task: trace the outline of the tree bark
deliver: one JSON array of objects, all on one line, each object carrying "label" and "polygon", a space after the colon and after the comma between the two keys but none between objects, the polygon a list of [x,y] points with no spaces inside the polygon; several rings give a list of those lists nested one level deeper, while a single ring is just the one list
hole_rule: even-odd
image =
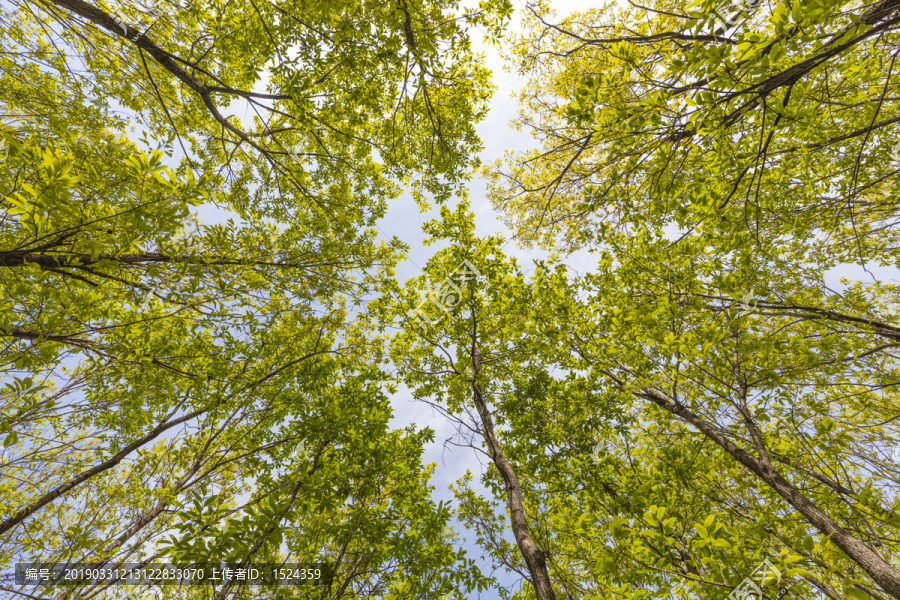
[{"label": "tree bark", "polygon": [[800,513],[803,517],[823,534],[830,537],[831,541],[855,562],[886,592],[892,597],[900,600],[900,573],[876,553],[855,537],[851,535],[827,514],[814,504],[769,464],[765,464],[760,460],[739,447],[709,424],[695,415],[686,407],[672,402],[661,394],[647,388],[635,394],[651,401],[668,412],[679,417],[692,425],[718,445],[775,491]]},{"label": "tree bark", "polygon": [[9,518],[0,523],[0,535],[5,533],[45,506],[92,477],[116,466],[127,456],[136,449],[151,441],[169,429],[194,418],[208,411],[210,407],[199,409],[172,421],[161,423],[150,432],[121,450],[109,459],[85,471],[47,493],[31,504],[20,510]]},{"label": "tree bark", "polygon": [[504,482],[507,493],[512,532],[530,573],[537,600],[555,600],[555,596],[548,573],[545,553],[535,542],[530,533],[525,514],[521,488],[515,472],[502,450],[496,436],[491,413],[488,408],[477,380],[481,365],[480,354],[477,343],[477,324],[473,314],[473,321],[471,355],[474,372],[471,381],[473,393],[473,400],[482,422],[483,434],[490,455]]},{"label": "tree bark", "polygon": [[530,572],[537,600],[556,600],[547,569],[545,554],[532,539],[526,519],[520,485],[514,470],[502,451],[495,435],[491,413],[487,408],[479,386],[473,383],[474,401],[480,416],[489,453],[504,481],[508,498],[512,531]]}]

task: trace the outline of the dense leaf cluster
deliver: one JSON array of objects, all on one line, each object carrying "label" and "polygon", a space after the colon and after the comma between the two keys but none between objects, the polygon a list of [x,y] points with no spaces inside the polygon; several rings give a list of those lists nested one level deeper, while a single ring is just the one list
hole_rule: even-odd
[{"label": "dense leaf cluster", "polygon": [[[708,0],[608,3],[558,18],[545,0],[525,4],[518,33],[506,32],[513,5],[490,1],[465,10],[452,0],[241,0],[224,3],[88,3],[81,0],[12,0],[0,14],[0,159],[0,385],[0,568],[22,561],[327,562],[336,574],[327,587],[215,588],[214,598],[475,598],[492,593],[511,600],[726,599],[766,564],[771,576],[755,580],[764,598],[900,599],[900,314],[898,218],[898,1],[783,0],[725,7]],[[473,27],[487,33],[524,78],[517,122],[539,142],[484,169],[492,202],[523,245],[592,252],[591,272],[577,274],[558,256],[520,268],[499,237],[478,237],[466,187],[482,147],[474,126],[489,109],[491,75],[470,44]],[[454,485],[455,507],[435,501],[422,451],[436,440],[431,428],[391,428],[391,399],[409,394],[458,427],[453,441],[488,463],[479,483],[470,471]],[[427,243],[450,242],[427,261],[421,275],[401,283],[394,273],[407,248],[377,235],[376,222],[404,190],[441,213],[423,225]],[[126,591],[104,584],[55,589],[0,585],[4,595],[45,598],[119,597]],[[461,549],[453,518],[470,528],[485,560],[519,580],[510,588]],[[164,589],[165,598],[208,598],[208,588]],[[458,278],[460,264],[474,265],[480,277]]]}]

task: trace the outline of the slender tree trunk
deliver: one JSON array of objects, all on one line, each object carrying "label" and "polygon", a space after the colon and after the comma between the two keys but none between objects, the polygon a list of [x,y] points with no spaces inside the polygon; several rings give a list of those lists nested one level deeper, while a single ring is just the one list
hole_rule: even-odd
[{"label": "slender tree trunk", "polygon": [[546,557],[543,551],[535,542],[531,535],[526,519],[520,484],[514,470],[504,454],[496,437],[491,413],[487,407],[480,387],[477,382],[481,366],[481,359],[477,341],[478,337],[478,322],[473,308],[472,313],[472,322],[470,355],[472,359],[473,371],[471,382],[473,393],[473,400],[481,420],[488,451],[504,482],[507,493],[512,530],[518,546],[528,567],[537,600],[556,600],[547,569]]},{"label": "slender tree trunk", "polygon": [[545,554],[532,539],[526,519],[520,485],[514,470],[502,451],[496,438],[491,414],[487,407],[479,386],[473,382],[474,402],[480,416],[489,453],[504,481],[507,493],[512,529],[514,536],[530,572],[537,600],[555,600],[555,595],[553,591],[547,569]]},{"label": "slender tree trunk", "polygon": [[746,452],[706,422],[695,415],[683,405],[674,403],[662,395],[652,390],[645,389],[635,394],[648,399],[668,412],[685,420],[722,448],[781,496],[824,535],[830,536],[831,541],[855,562],[886,592],[894,598],[900,600],[900,573],[882,558],[858,539],[847,532],[827,514],[816,506],[769,464]]},{"label": "slender tree trunk", "polygon": [[23,508],[7,519],[0,523],[0,535],[5,533],[45,506],[92,477],[116,466],[129,454],[136,449],[153,440],[167,430],[207,412],[210,408],[202,408],[174,420],[161,423],[149,433],[124,448],[108,460],[80,474],[45,494],[31,504]]}]

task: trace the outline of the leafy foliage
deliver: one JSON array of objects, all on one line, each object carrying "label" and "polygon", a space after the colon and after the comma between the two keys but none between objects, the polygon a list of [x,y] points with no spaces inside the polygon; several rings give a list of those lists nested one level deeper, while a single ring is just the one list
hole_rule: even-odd
[{"label": "leafy foliage", "polygon": [[[0,478],[0,566],[35,557],[50,561],[323,562],[335,575],[324,587],[217,588],[215,598],[458,598],[492,589],[508,600],[726,598],[764,563],[780,575],[760,582],[767,598],[900,598],[900,494],[898,383],[897,188],[896,0],[861,3],[781,0],[724,9],[710,1],[607,4],[558,18],[544,0],[525,5],[523,31],[504,47],[510,64],[526,77],[517,124],[532,130],[540,145],[487,167],[491,199],[521,243],[565,252],[587,248],[595,258],[590,273],[574,273],[555,255],[526,269],[505,253],[503,238],[478,237],[466,187],[482,148],[474,126],[486,113],[493,83],[468,36],[477,27],[499,44],[513,5],[488,1],[463,11],[455,0],[343,1],[115,4],[68,0],[14,1],[0,18],[0,104],[3,108],[0,234],[0,439],[4,448]],[[478,488],[472,471],[455,483],[456,509],[433,500],[433,466],[421,463],[432,429],[391,429],[390,398],[401,386],[458,427],[454,441],[488,462]],[[400,284],[394,272],[405,246],[376,236],[375,223],[404,190],[440,216],[424,224],[426,243],[444,243],[417,277]],[[507,590],[460,549],[453,516],[471,529],[490,563],[522,579]],[[119,592],[101,585],[65,591],[70,597]],[[167,597],[200,598],[206,589],[164,590]],[[481,274],[450,285],[461,264]],[[427,301],[433,322],[415,318]]]},{"label": "leafy foliage", "polygon": [[[510,7],[490,4],[460,15],[455,2],[332,2],[96,4],[62,1],[3,5],[0,104],[3,108],[0,234],[0,358],[6,387],[0,388],[0,427],[6,449],[0,479],[0,565],[31,559],[53,562],[142,561],[326,562],[335,575],[327,586],[252,592],[271,598],[423,597],[487,587],[488,581],[455,544],[448,507],[433,502],[421,453],[430,430],[391,430],[384,386],[388,378],[354,317],[366,296],[383,288],[404,248],[396,240],[378,241],[373,225],[389,201],[410,187],[422,203],[455,195],[477,161],[474,124],[483,116],[491,90],[487,72],[469,47],[468,28],[480,25],[497,36]],[[63,595],[120,592],[105,585],[63,590]],[[188,597],[206,597],[206,588],[189,589]],[[292,453],[301,440],[310,452]],[[238,103],[254,113],[240,118]]]}]

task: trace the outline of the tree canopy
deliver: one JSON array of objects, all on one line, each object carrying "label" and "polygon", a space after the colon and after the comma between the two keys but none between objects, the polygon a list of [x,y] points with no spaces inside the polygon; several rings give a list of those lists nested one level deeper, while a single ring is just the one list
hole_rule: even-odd
[{"label": "tree canopy", "polygon": [[[0,569],[11,573],[16,563],[323,564],[330,575],[316,586],[159,586],[161,598],[619,600],[758,598],[900,600],[900,312],[898,218],[900,1],[771,1],[730,5],[676,0],[598,3],[564,15],[549,1],[460,3],[449,0],[87,3],[81,0],[10,0],[0,12],[0,185],[4,193],[0,227]],[[514,123],[537,142],[483,167],[479,128],[496,88],[476,36],[495,44],[522,81]],[[422,458],[437,440],[432,427],[390,425],[398,397],[425,403],[457,431],[451,442],[487,466],[478,482],[471,470],[452,486],[454,503],[439,502],[433,482],[439,466]],[[426,244],[441,245],[412,279],[397,277],[410,247],[378,232],[389,206],[405,193],[434,214],[422,224]],[[30,586],[2,580],[0,590],[11,598],[123,598],[129,589],[109,582]],[[511,238],[480,234],[470,184],[481,168],[492,207],[511,229]],[[509,242],[552,253],[528,266],[513,258]],[[575,272],[567,257],[589,250],[590,271]]]}]

